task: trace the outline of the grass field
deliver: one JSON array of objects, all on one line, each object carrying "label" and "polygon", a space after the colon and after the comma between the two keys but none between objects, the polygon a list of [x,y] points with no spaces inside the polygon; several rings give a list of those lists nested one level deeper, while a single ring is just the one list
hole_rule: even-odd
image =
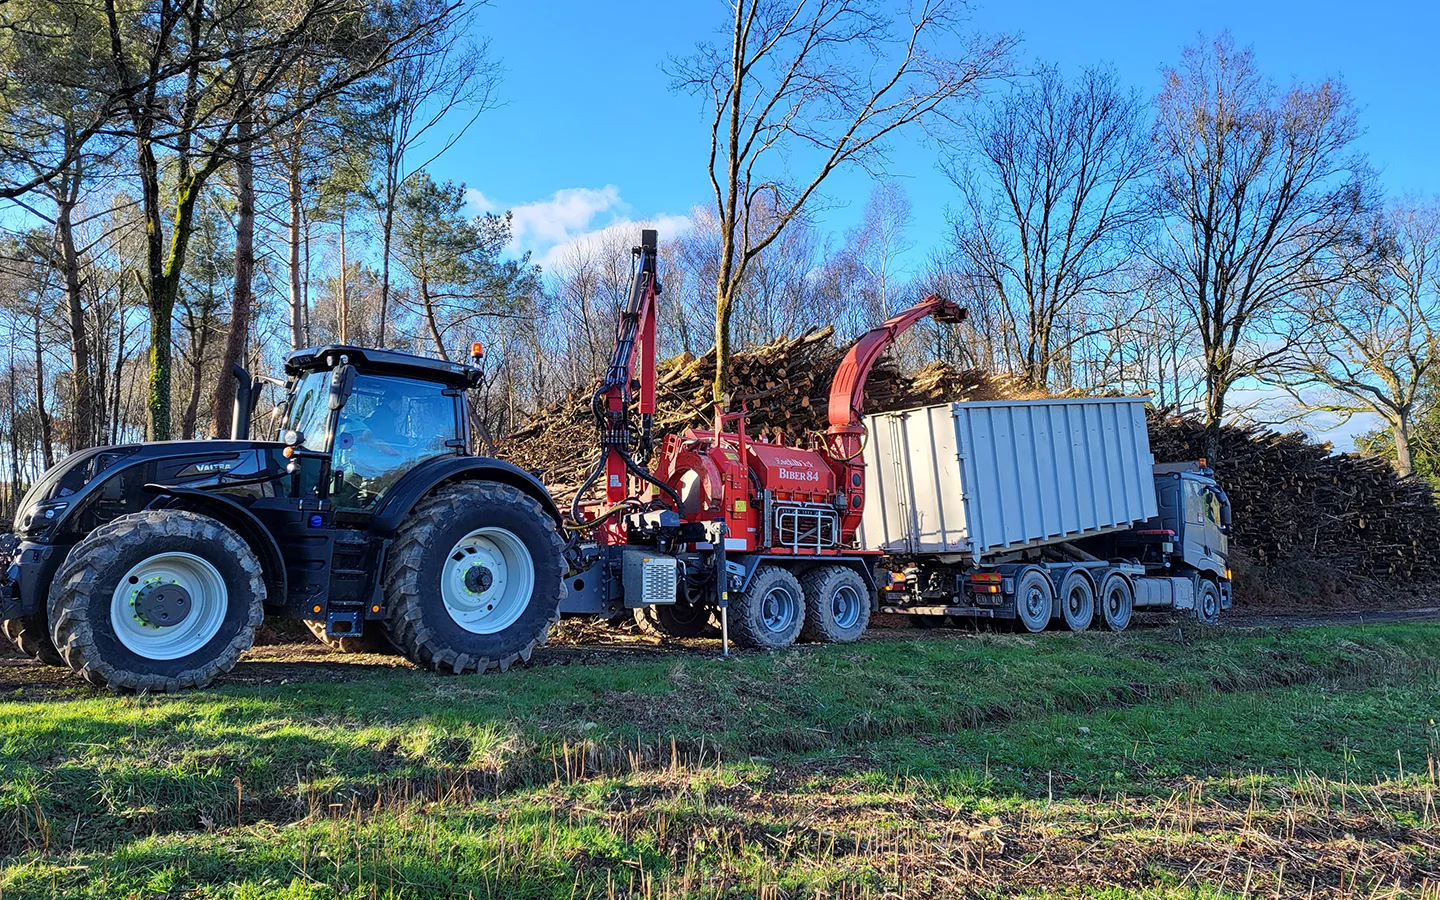
[{"label": "grass field", "polygon": [[466,679],[359,667],[351,680],[230,686],[172,697],[117,698],[76,686],[40,696],[22,686],[0,703],[0,898],[98,897],[916,897],[1045,895],[1114,897],[1409,896],[1440,900],[1440,624],[1260,631],[1169,629],[1115,635],[951,635],[731,658],[660,653]]}]

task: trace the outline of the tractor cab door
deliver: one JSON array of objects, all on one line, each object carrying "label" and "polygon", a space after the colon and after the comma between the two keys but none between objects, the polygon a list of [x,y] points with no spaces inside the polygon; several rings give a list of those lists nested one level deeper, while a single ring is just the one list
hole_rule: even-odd
[{"label": "tractor cab door", "polygon": [[331,496],[337,511],[367,513],[374,510],[397,480],[420,464],[436,457],[458,454],[464,449],[462,409],[457,392],[437,383],[399,377],[359,374],[337,419],[332,447]]}]

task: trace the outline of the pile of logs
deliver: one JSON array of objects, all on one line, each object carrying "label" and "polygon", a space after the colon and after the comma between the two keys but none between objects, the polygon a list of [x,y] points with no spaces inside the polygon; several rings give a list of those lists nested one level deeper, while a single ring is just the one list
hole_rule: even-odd
[{"label": "pile of logs", "polygon": [[[1229,426],[1222,428],[1216,473],[1232,502],[1234,525],[1233,544],[1259,567],[1295,561],[1313,561],[1333,570],[1403,585],[1424,582],[1440,577],[1440,558],[1434,542],[1440,535],[1440,513],[1429,485],[1418,479],[1399,479],[1385,460],[1348,454],[1334,455],[1327,444],[1313,442],[1300,433],[1281,434],[1253,428]],[[1157,461],[1181,461],[1206,456],[1204,427],[1195,420],[1170,418],[1150,421],[1151,447]]]},{"label": "pile of logs", "polygon": [[[1298,560],[1316,560],[1335,570],[1402,584],[1440,578],[1440,559],[1433,544],[1440,535],[1440,515],[1428,486],[1417,480],[1399,480],[1384,460],[1331,454],[1328,445],[1311,442],[1303,436],[1228,426],[1223,430],[1217,472],[1233,503],[1235,527],[1234,546],[1260,567]],[[730,382],[732,408],[747,405],[749,432],[801,445],[825,427],[830,379],[845,352],[828,328],[733,355]],[[532,423],[499,441],[497,455],[539,472],[552,492],[567,503],[597,453],[588,395],[578,395],[533,416]],[[1005,378],[933,364],[907,376],[886,360],[879,361],[867,381],[866,412],[905,409],[933,403],[1034,398],[1044,395]],[[685,355],[660,364],[656,422],[657,438],[692,427],[707,428],[713,417],[711,397],[715,360],[713,351],[697,358]],[[1205,456],[1205,432],[1198,422],[1186,419],[1151,419],[1151,445],[1157,461],[1185,461]]]}]

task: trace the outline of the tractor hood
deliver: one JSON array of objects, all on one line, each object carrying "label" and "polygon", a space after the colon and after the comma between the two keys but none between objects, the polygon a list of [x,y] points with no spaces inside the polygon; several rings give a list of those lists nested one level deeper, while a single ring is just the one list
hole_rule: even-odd
[{"label": "tractor hood", "polygon": [[133,444],[86,449],[72,454],[45,472],[20,502],[13,525],[15,533],[29,540],[42,539],[66,530],[67,523],[98,515],[101,521],[109,520],[97,507],[108,506],[118,510],[136,508],[147,483],[224,490],[229,481],[245,481],[285,472],[284,443],[273,441],[192,440]]}]

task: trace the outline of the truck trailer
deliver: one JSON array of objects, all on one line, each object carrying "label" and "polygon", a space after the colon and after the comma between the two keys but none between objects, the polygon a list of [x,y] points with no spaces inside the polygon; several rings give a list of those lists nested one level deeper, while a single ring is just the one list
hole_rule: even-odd
[{"label": "truck trailer", "polygon": [[877,611],[922,616],[980,617],[1012,621],[1035,633],[1057,624],[1079,632],[1096,623],[1114,631],[1127,627],[1135,609],[1187,611],[1210,623],[1231,603],[1229,560],[1230,503],[1205,462],[1155,464],[1149,445],[1144,398],[1071,399],[953,403],[867,416],[865,462],[870,493],[857,539],[864,549],[883,552]]}]

